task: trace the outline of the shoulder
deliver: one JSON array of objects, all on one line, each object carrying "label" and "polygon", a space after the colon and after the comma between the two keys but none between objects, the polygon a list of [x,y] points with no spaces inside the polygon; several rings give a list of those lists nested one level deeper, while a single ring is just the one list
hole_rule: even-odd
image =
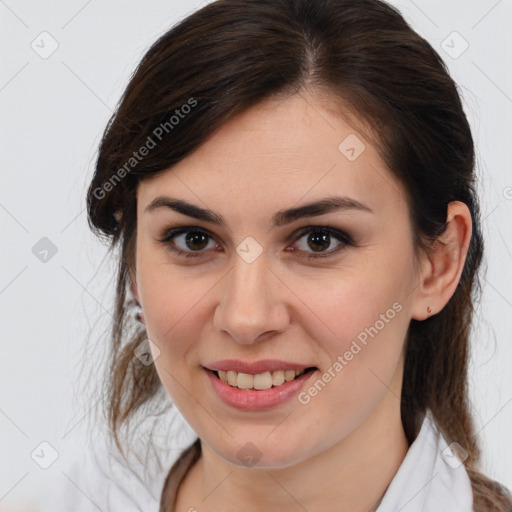
[{"label": "shoulder", "polygon": [[465,468],[454,446],[449,446],[437,427],[430,413],[427,413],[416,438],[413,442],[385,494],[377,512],[392,512],[398,510],[405,512],[473,512],[473,494],[470,480]]},{"label": "shoulder", "polygon": [[[50,510],[54,512],[68,512],[72,510],[76,512],[122,512],[157,511],[159,503],[159,492],[164,475],[159,479],[157,473],[152,468],[142,467],[130,467],[113,452],[109,450],[107,443],[100,443],[92,448],[84,446],[81,455],[62,465],[61,470],[59,489],[56,493],[55,488],[49,489],[42,499],[41,510]],[[150,482],[151,478],[155,478],[153,486]]]}]

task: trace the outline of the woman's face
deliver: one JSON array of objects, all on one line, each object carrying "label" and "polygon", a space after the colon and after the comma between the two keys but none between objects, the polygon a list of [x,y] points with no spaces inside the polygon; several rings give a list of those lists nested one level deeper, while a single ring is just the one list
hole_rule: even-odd
[{"label": "woman's face", "polygon": [[[220,456],[234,464],[281,468],[303,461],[333,447],[358,429],[375,427],[377,422],[399,413],[403,362],[402,353],[408,325],[418,307],[411,226],[403,187],[389,172],[372,144],[337,116],[323,107],[312,93],[277,102],[265,101],[226,123],[210,140],[167,172],[139,184],[137,200],[136,287],[160,379],[170,397],[195,432]],[[266,388],[273,382],[271,389],[242,389],[223,382],[207,368],[224,368],[233,385]],[[315,367],[296,380],[280,385],[286,370]],[[194,212],[208,210],[210,219],[197,219]],[[331,204],[301,209],[329,198]],[[175,204],[187,205],[188,214],[176,211]],[[171,236],[175,227],[184,230]]]}]

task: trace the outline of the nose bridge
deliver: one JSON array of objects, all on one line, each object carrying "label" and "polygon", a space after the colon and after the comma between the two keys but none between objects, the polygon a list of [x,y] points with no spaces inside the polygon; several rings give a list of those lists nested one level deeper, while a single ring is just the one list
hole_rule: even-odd
[{"label": "nose bridge", "polygon": [[272,282],[275,278],[267,267],[268,263],[263,254],[251,262],[247,261],[237,255],[232,270],[228,273],[215,314],[216,327],[230,334],[232,338],[241,343],[251,343],[264,334],[273,331],[280,331],[286,327],[287,317],[284,305],[280,299],[276,284]]}]

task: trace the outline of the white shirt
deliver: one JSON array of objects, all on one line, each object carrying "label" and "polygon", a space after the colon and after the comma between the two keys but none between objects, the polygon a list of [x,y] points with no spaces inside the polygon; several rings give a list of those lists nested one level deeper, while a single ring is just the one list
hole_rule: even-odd
[{"label": "white shirt", "polygon": [[[464,466],[458,459],[450,448],[442,435],[437,436],[432,416],[429,412],[425,417],[418,435],[412,444],[375,512],[474,512],[473,505],[472,491],[469,478]],[[164,472],[156,473],[149,479],[151,490],[144,485],[110,458],[101,471],[90,459],[85,466],[83,462],[66,471],[65,489],[52,489],[54,499],[49,506],[39,510],[51,512],[99,512],[130,512],[135,511],[158,512],[161,490],[169,465]]]},{"label": "white shirt", "polygon": [[460,452],[457,447],[448,447],[447,442],[441,434],[437,435],[432,415],[429,411],[425,417],[422,426],[418,435],[411,445],[403,461],[388,488],[376,512],[474,512],[472,490],[469,477],[463,464],[455,454]]}]

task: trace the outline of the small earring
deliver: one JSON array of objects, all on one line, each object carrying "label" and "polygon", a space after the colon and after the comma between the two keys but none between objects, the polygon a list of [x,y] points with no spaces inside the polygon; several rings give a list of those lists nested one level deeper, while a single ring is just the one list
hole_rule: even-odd
[{"label": "small earring", "polygon": [[135,320],[140,323],[145,323],[143,322],[142,311],[142,307],[140,303],[136,300],[135,301],[135,306],[133,315]]},{"label": "small earring", "polygon": [[427,306],[427,312],[430,314],[432,311],[430,306]]}]

